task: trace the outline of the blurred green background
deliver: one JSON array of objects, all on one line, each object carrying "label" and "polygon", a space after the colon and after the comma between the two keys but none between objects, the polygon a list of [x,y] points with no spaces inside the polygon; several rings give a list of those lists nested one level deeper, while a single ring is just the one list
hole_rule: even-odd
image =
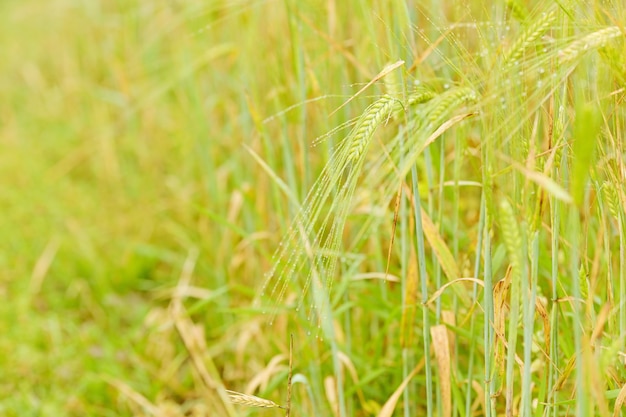
[{"label": "blurred green background", "polygon": [[[166,306],[189,253],[196,259],[193,284],[209,291],[199,293],[204,305],[200,313],[210,324],[207,339],[220,339],[230,324],[224,309],[231,307],[231,297],[249,298],[259,283],[276,237],[276,215],[268,211],[268,182],[241,144],[259,145],[250,108],[266,114],[292,99],[288,88],[289,44],[280,40],[285,11],[278,4],[233,2],[33,1],[4,1],[0,3],[0,171],[0,249],[1,336],[0,341],[0,415],[124,415],[125,406],[117,403],[118,391],[102,378],[106,376],[129,382],[151,400],[169,383],[160,374],[177,352],[159,352],[168,347],[154,340],[160,334],[158,313]],[[176,337],[163,341],[176,351]],[[226,290],[227,285],[236,285],[235,294]],[[184,398],[183,387],[176,394]]]}]

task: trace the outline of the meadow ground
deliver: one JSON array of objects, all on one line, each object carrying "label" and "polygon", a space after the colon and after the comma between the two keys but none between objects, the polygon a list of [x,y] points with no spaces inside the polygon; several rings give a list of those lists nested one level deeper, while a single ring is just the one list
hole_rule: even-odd
[{"label": "meadow ground", "polygon": [[626,280],[625,181],[626,7],[622,1],[531,0],[475,1],[157,1],[3,0],[0,4],[0,345],[0,414],[4,416],[392,416],[619,416],[626,396]]}]

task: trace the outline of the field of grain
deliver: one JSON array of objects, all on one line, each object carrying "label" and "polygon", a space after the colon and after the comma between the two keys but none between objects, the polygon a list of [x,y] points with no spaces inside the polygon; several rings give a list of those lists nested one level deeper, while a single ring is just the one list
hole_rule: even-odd
[{"label": "field of grain", "polygon": [[159,1],[3,0],[0,4],[0,340],[0,414],[4,416],[315,417],[624,416],[626,385],[626,5],[622,0],[372,1],[249,0]]}]

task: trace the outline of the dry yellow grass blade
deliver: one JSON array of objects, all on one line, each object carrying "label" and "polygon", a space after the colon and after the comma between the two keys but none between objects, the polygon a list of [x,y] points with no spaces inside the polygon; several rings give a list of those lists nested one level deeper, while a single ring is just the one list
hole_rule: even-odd
[{"label": "dry yellow grass blade", "polygon": [[410,246],[410,256],[407,274],[407,280],[405,288],[404,303],[402,311],[400,341],[403,348],[407,348],[411,346],[413,342],[415,330],[414,322],[415,318],[416,307],[418,300],[418,280],[419,282],[418,272],[417,259],[414,247]]},{"label": "dry yellow grass blade", "polygon": [[524,175],[529,180],[536,184],[553,197],[567,204],[571,204],[573,200],[572,196],[560,185],[547,174],[529,169],[506,155],[498,154],[499,157],[511,165],[515,169]]},{"label": "dry yellow grass blade", "polygon": [[587,382],[584,388],[585,392],[595,404],[596,409],[594,415],[601,417],[610,417],[610,411],[608,401],[606,401],[606,394],[607,386],[603,375],[604,371],[601,366],[597,366],[596,358],[594,354],[594,350],[591,345],[588,338],[584,337],[582,341],[582,362],[586,368],[586,377]]},{"label": "dry yellow grass blade", "polygon": [[400,204],[400,200],[402,196],[402,185],[401,185],[396,196],[394,212],[394,217],[392,225],[392,230],[387,257],[385,272],[385,276],[387,276],[389,272],[389,267],[391,263],[391,259],[392,253],[395,237],[398,220]]},{"label": "dry yellow grass blade", "polygon": [[501,379],[504,374],[505,342],[504,334],[505,330],[506,317],[508,312],[508,299],[510,283],[511,267],[509,266],[506,273],[505,278],[495,283],[493,289],[494,311],[494,321],[492,324],[496,337],[495,342],[495,354],[494,363],[500,377]]},{"label": "dry yellow grass blade", "polygon": [[259,390],[263,390],[269,383],[272,377],[286,368],[286,366],[282,363],[289,359],[286,354],[278,354],[271,359],[264,369],[256,373],[256,374],[248,383],[245,387],[244,391],[249,392],[255,392]]},{"label": "dry yellow grass blade", "polygon": [[447,325],[448,329],[448,344],[450,352],[450,361],[453,362],[457,359],[455,357],[455,353],[456,333],[452,329],[456,328],[457,324],[456,317],[456,313],[451,310],[441,310],[441,316],[443,324]]},{"label": "dry yellow grass blade", "polygon": [[254,407],[269,408],[278,408],[285,409],[285,407],[278,404],[270,400],[266,399],[229,390],[225,390],[229,397],[230,401],[234,404],[236,404]]},{"label": "dry yellow grass blade", "polygon": [[339,351],[337,355],[339,359],[342,364],[347,370],[353,380],[357,395],[363,407],[366,407],[366,402],[364,394],[361,388],[361,384],[362,385],[358,376],[358,373],[351,359],[343,352]]},{"label": "dry yellow grass blade", "polygon": [[418,152],[416,153],[420,154],[431,144],[444,133],[452,127],[457,124],[464,120],[478,115],[478,113],[472,112],[457,115],[451,118],[440,125],[424,142],[419,144]]},{"label": "dry yellow grass blade", "polygon": [[479,414],[473,414],[476,415],[487,415],[485,399],[485,391],[483,385],[476,380],[472,380],[471,384],[473,388],[476,393],[476,399],[472,405],[471,410],[477,410],[479,405],[483,413]]},{"label": "dry yellow grass blade", "polygon": [[222,412],[226,415],[232,417],[236,415],[235,411],[224,392],[221,379],[214,362],[207,349],[205,340],[203,327],[194,323],[183,305],[182,297],[190,283],[198,256],[198,250],[191,250],[183,266],[179,280],[174,292],[169,308],[170,317],[191,360],[192,365],[203,384],[207,389],[205,393],[208,402],[215,402],[217,407],[223,408]]},{"label": "dry yellow grass blade", "polygon": [[387,66],[369,82],[355,94],[351,97],[335,110],[329,114],[329,118],[331,116],[349,103],[363,92],[373,84],[379,80],[383,78],[388,74],[394,70],[400,67],[404,64],[404,60],[400,60],[396,62]]},{"label": "dry yellow grass blade", "polygon": [[417,373],[421,371],[424,366],[425,362],[425,358],[423,358],[418,364],[411,372],[402,382],[386,402],[378,413],[377,417],[391,417],[397,403],[409,382]]},{"label": "dry yellow grass blade", "polygon": [[604,327],[608,320],[611,313],[611,305],[607,303],[602,306],[600,311],[597,315],[596,322],[593,329],[592,333],[590,337],[590,343],[593,347],[604,331]]},{"label": "dry yellow grass blade", "polygon": [[114,387],[123,395],[149,415],[157,416],[159,413],[158,407],[152,403],[144,396],[140,393],[135,390],[130,386],[124,382],[116,379],[110,378],[105,376],[104,379],[107,383]]},{"label": "dry yellow grass blade", "polygon": [[551,337],[550,321],[547,309],[546,308],[540,298],[537,298],[535,304],[536,311],[539,316],[542,320],[543,324],[544,336],[545,343],[544,344],[544,354],[549,358],[550,346],[550,335]]},{"label": "dry yellow grass blade", "polygon": [[421,213],[422,219],[422,225],[424,233],[440,264],[444,273],[450,281],[457,279],[459,276],[459,268],[451,252],[445,243],[431,219],[422,207]]},{"label": "dry yellow grass blade", "polygon": [[562,390],[569,378],[572,372],[576,367],[576,355],[572,355],[567,364],[565,368],[558,379],[553,388],[553,392],[556,392]]},{"label": "dry yellow grass blade", "polygon": [[337,384],[335,378],[331,376],[327,376],[324,380],[324,388],[327,400],[330,406],[332,412],[335,417],[339,416],[339,404],[337,388]]},{"label": "dry yellow grass blade", "polygon": [[613,417],[618,417],[620,414],[621,409],[624,404],[626,400],[626,384],[624,384],[624,385],[621,389],[616,399],[614,407]]},{"label": "dry yellow grass blade", "polygon": [[455,283],[465,281],[470,281],[484,287],[484,282],[478,279],[470,277],[463,277],[465,278],[461,278],[455,279],[445,284],[438,289],[430,298],[426,303],[426,304],[430,304],[432,303],[444,292],[446,288]]},{"label": "dry yellow grass blade", "polygon": [[50,240],[42,253],[37,260],[37,261],[31,275],[31,279],[29,285],[29,293],[34,296],[39,293],[43,284],[45,277],[46,277],[54,259],[60,246],[60,240],[55,237]]},{"label": "dry yellow grass blade", "polygon": [[436,325],[430,329],[433,340],[433,349],[435,353],[439,375],[439,387],[441,394],[441,399],[443,411],[443,417],[450,417],[452,413],[451,380],[450,353],[447,327],[444,325]]}]

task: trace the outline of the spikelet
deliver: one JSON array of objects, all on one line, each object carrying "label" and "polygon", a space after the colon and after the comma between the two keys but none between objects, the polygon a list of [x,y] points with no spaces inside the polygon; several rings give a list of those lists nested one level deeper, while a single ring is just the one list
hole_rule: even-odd
[{"label": "spikelet", "polygon": [[273,401],[229,390],[225,390],[233,404],[237,404],[254,407],[269,408],[279,408],[283,409],[286,408],[273,402]]},{"label": "spikelet", "polygon": [[[359,119],[355,128],[350,134],[348,139],[350,142],[348,153],[348,160],[352,162],[358,161],[369,143],[372,136],[378,127],[404,108],[401,101],[389,95],[385,95],[368,107]],[[424,88],[420,88],[408,96],[408,104],[412,105],[426,102],[434,97],[434,93]]]},{"label": "spikelet", "polygon": [[365,151],[371,137],[380,124],[388,120],[394,112],[402,108],[400,101],[389,95],[385,95],[368,107],[358,121],[356,127],[349,136],[350,144],[348,155],[349,161],[357,161]]},{"label": "spikelet", "polygon": [[423,88],[419,88],[408,96],[408,101],[409,105],[420,104],[428,101],[435,97],[435,93],[427,89]]},{"label": "spikelet", "polygon": [[573,60],[586,51],[602,47],[610,40],[625,35],[618,26],[611,26],[589,34],[571,43],[565,48],[558,52],[559,57],[562,62],[565,62]]},{"label": "spikelet", "polygon": [[427,120],[432,123],[435,124],[442,121],[442,116],[446,115],[457,107],[463,103],[475,101],[477,100],[477,95],[475,91],[470,88],[464,87],[458,87],[450,90],[440,96],[439,99],[432,110],[427,113]]},{"label": "spikelet", "polygon": [[536,42],[556,20],[557,14],[555,10],[545,13],[544,13],[541,18],[537,20],[531,25],[527,27],[524,31],[511,46],[505,54],[504,57],[504,62],[509,64],[513,63],[521,58],[525,50]]},{"label": "spikelet", "polygon": [[614,184],[608,181],[603,184],[602,190],[605,198],[608,204],[610,214],[616,219],[619,219],[619,196],[618,191]]}]

